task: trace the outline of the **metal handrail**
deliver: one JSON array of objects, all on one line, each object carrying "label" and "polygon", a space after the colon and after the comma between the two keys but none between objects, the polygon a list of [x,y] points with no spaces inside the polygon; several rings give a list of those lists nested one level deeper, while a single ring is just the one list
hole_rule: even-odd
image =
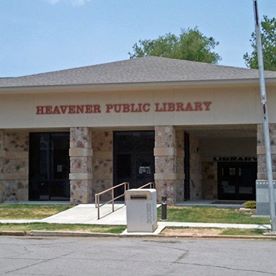
[{"label": "metal handrail", "polygon": [[[95,206],[97,209],[97,215],[99,220],[100,218],[100,207],[104,206],[104,205],[109,203],[112,202],[112,212],[114,212],[114,201],[119,198],[123,197],[125,195],[125,191],[129,189],[129,184],[128,182],[124,182],[110,188],[103,191],[99,193],[95,194]],[[112,199],[101,204],[100,203],[100,196],[111,191]],[[120,186],[124,186],[124,190],[123,194],[120,195],[116,197],[114,197],[114,190],[119,187],[122,187]]]},{"label": "metal handrail", "polygon": [[148,183],[143,185],[138,188],[138,189],[142,189],[148,186],[151,188],[149,189],[155,188],[155,183],[153,182],[148,182]]}]

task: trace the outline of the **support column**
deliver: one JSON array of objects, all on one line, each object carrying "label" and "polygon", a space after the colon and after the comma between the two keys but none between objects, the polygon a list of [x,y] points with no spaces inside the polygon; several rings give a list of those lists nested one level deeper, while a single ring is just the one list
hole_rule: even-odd
[{"label": "support column", "polygon": [[70,148],[69,152],[70,160],[70,176],[69,174],[70,182],[70,189],[71,193],[70,198],[71,203],[75,204],[84,203],[88,203],[92,202],[92,163],[91,132],[89,128],[85,127],[75,127],[70,129]]},{"label": "support column", "polygon": [[184,200],[184,181],[185,177],[184,172],[184,130],[182,129],[178,130],[176,130],[176,171],[177,175],[176,188],[176,202],[179,202]]},{"label": "support column", "polygon": [[28,170],[29,158],[29,135],[28,131],[24,130],[1,130],[0,133],[0,198],[0,202],[5,201],[23,201],[28,200],[28,176],[29,168]]},{"label": "support column", "polygon": [[[257,171],[256,192],[257,214],[260,215],[269,215],[270,213],[269,205],[268,186],[266,166],[265,148],[264,146],[262,125],[257,125],[257,159],[258,167]],[[272,165],[274,189],[274,194],[276,199],[276,124],[270,124],[271,151],[272,161]]]},{"label": "support column", "polygon": [[[109,130],[104,130],[100,129],[98,130],[93,130],[92,133],[93,162],[93,185],[92,183],[93,189],[93,194],[101,192],[113,186],[113,131]],[[111,200],[111,193],[106,193],[101,196],[101,200],[106,201]]]},{"label": "support column", "polygon": [[190,136],[190,199],[193,200],[198,200],[202,198],[202,173],[201,160],[201,156],[199,150],[199,141],[198,137],[191,135]]},{"label": "support column", "polygon": [[168,204],[174,204],[176,201],[176,187],[177,181],[176,166],[176,143],[175,130],[173,126],[155,126],[155,146],[154,150],[155,162],[155,173],[154,177],[157,190],[158,201],[160,201],[162,196],[167,196]]}]

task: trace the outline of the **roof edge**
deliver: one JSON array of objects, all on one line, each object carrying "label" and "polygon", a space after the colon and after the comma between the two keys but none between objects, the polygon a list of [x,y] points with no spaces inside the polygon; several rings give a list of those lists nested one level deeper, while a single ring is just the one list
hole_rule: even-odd
[{"label": "roof edge", "polygon": [[[202,87],[210,87],[233,86],[242,86],[249,85],[254,86],[259,84],[259,78],[250,79],[214,80],[188,81],[175,81],[153,82],[122,83],[86,84],[56,85],[34,86],[20,86],[4,87],[0,87],[0,94],[30,94],[35,92],[37,93],[41,92],[43,93],[47,92],[51,93],[52,92],[65,93],[73,91],[76,91],[76,88],[80,88],[83,92],[87,89],[87,92],[114,91],[120,90],[141,89],[154,89],[176,87],[195,87],[193,88]],[[265,80],[267,85],[276,85],[276,78],[266,78]]]}]

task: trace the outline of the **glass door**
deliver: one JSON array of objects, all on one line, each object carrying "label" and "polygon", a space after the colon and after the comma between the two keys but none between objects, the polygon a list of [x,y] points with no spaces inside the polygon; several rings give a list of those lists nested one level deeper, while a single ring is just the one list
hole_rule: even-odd
[{"label": "glass door", "polygon": [[69,200],[70,196],[69,173],[70,168],[69,155],[69,133],[32,133],[30,136],[30,145],[29,168],[29,200]]},{"label": "glass door", "polygon": [[120,132],[114,132],[114,185],[124,182],[130,182],[130,188],[136,188],[141,186],[149,182],[154,180],[154,157],[153,153],[154,143],[154,131],[124,131]]},{"label": "glass door", "polygon": [[246,162],[242,163],[228,162],[222,162],[218,164],[218,195],[219,199],[240,200],[244,200],[255,199],[255,182],[257,175],[257,166],[256,162]]}]

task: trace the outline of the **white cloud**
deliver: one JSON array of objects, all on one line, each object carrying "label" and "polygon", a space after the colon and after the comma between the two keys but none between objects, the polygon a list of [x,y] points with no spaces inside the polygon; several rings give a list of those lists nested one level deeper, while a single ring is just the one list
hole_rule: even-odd
[{"label": "white cloud", "polygon": [[73,6],[82,6],[86,4],[92,0],[45,0],[49,3],[53,5],[60,3],[65,3],[69,4],[68,3],[72,5]]}]

